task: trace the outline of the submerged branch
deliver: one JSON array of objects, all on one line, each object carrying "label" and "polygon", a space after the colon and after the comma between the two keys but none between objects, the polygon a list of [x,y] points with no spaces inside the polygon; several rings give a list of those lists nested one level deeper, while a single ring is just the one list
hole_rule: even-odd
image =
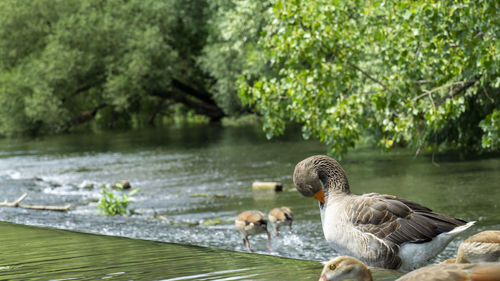
[{"label": "submerged branch", "polygon": [[56,206],[38,205],[26,205],[22,204],[24,205],[19,205],[20,208],[30,209],[39,210],[43,210],[56,211],[65,212],[69,210],[71,206],[72,205],[68,204],[64,206]]},{"label": "submerged branch", "polygon": [[27,197],[27,193],[25,193],[19,197],[16,201],[9,203],[6,199],[4,202],[0,203],[0,207],[1,206],[18,207],[20,202],[26,198]]},{"label": "submerged branch", "polygon": [[69,210],[71,206],[72,205],[68,204],[64,206],[60,206],[40,205],[29,205],[21,204],[21,200],[22,201],[27,197],[27,193],[23,193],[18,199],[13,202],[8,202],[6,199],[5,201],[0,203],[0,206],[13,207],[17,207],[27,209],[43,210],[58,211],[65,212]]}]

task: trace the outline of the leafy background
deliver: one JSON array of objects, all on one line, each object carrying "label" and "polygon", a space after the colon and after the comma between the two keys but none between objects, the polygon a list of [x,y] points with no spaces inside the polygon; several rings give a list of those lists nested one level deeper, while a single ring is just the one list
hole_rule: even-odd
[{"label": "leafy background", "polygon": [[500,39],[499,1],[380,1],[270,0],[266,1],[232,0],[128,0],[44,0],[23,2],[6,0],[0,3],[0,136],[49,134],[65,132],[164,125],[181,119],[200,123],[215,122],[252,113],[258,116],[269,138],[283,133],[291,122],[300,124],[304,138],[316,138],[327,144],[330,154],[340,157],[350,149],[364,143],[377,145],[386,150],[399,146],[414,148],[415,152],[453,150],[474,154],[498,150],[500,143]]}]

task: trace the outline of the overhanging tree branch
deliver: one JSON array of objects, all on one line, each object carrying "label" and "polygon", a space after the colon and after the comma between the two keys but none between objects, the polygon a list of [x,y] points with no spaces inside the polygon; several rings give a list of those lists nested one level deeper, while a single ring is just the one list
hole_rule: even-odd
[{"label": "overhanging tree branch", "polygon": [[[345,63],[350,67],[353,68],[361,73],[369,79],[381,86],[384,90],[389,91],[391,90],[383,83],[356,65],[346,60],[345,59]],[[338,57],[339,52],[340,54],[340,49],[338,50],[333,50],[332,52],[328,51],[325,52],[328,54],[330,54],[336,57]],[[331,48],[326,47],[323,43],[321,46],[323,46],[321,48],[325,50],[329,50]],[[326,55],[327,60],[332,58],[330,55]],[[347,48],[344,46],[342,46],[342,48]],[[303,25],[301,27],[305,28]]]},{"label": "overhanging tree branch", "polygon": [[217,107],[213,101],[211,103],[207,103],[197,98],[187,94],[186,92],[178,90],[179,91],[167,91],[162,89],[150,92],[150,95],[158,97],[172,100],[178,103],[181,103],[194,110],[198,114],[204,115],[210,118],[211,121],[218,121],[225,116],[224,112],[218,107]]},{"label": "overhanging tree branch", "polygon": [[218,121],[225,116],[224,112],[220,109],[212,98],[211,94],[202,89],[202,90],[197,89],[178,79],[174,78],[172,80],[172,90],[160,89],[152,91],[148,91],[150,95],[158,97],[172,100],[178,103],[181,103],[194,110],[198,114],[204,115],[210,118],[211,121]]},{"label": "overhanging tree branch", "polygon": [[63,125],[60,129],[61,131],[66,132],[72,127],[89,121],[93,119],[96,115],[98,111],[108,105],[106,104],[100,104],[100,105],[88,111],[82,111],[79,116],[70,121]]},{"label": "overhanging tree branch", "polygon": [[196,89],[177,79],[173,78],[172,81],[172,86],[178,90],[194,97],[208,104],[212,104],[215,105],[215,103],[211,96],[208,92],[201,90]]},{"label": "overhanging tree branch", "polygon": [[355,69],[360,72],[368,78],[379,85],[387,91],[389,91],[391,90],[380,81],[372,76],[368,73],[357,66],[347,61],[345,62],[351,67]]},{"label": "overhanging tree branch", "polygon": [[463,92],[475,84],[479,80],[481,76],[477,76],[473,79],[468,81],[462,82],[461,86],[452,90],[445,96],[439,100],[436,104],[436,106],[438,106],[445,102],[447,99],[452,98],[459,94]]},{"label": "overhanging tree branch", "polygon": [[76,89],[74,93],[70,96],[62,99],[62,103],[66,102],[69,99],[67,98],[72,98],[82,93],[86,92],[96,86],[100,85],[105,82],[105,79],[101,76],[97,78],[90,82],[88,82],[84,85]]}]

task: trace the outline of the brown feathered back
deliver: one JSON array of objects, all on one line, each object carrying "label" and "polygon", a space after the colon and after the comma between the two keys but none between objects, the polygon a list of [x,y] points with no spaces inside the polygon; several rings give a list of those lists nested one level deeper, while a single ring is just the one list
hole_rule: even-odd
[{"label": "brown feathered back", "polygon": [[411,272],[397,279],[396,281],[424,281],[428,280],[435,281],[500,281],[500,263],[485,263],[481,264],[445,264],[433,265],[421,268]]}]

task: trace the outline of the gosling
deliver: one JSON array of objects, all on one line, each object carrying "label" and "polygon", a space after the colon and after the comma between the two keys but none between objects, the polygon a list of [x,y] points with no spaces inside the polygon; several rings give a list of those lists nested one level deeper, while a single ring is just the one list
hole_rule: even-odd
[{"label": "gosling", "polygon": [[293,233],[292,230],[293,214],[289,207],[282,206],[284,207],[276,208],[272,209],[269,213],[268,216],[269,221],[272,227],[276,237],[280,236],[279,235],[279,228],[284,225],[288,225],[291,233]]},{"label": "gosling", "polygon": [[249,251],[252,251],[248,238],[249,236],[258,234],[262,233],[266,233],[268,241],[267,246],[269,251],[272,252],[271,245],[271,239],[270,234],[267,230],[267,221],[264,214],[262,212],[255,210],[250,210],[241,213],[236,217],[235,222],[236,229],[241,233],[243,240],[243,244],[247,247]]},{"label": "gosling", "polygon": [[[462,281],[500,281],[500,262],[487,262],[489,263],[469,264],[441,264],[428,266],[415,270],[400,277],[395,281],[412,281],[435,280]],[[330,260],[324,267],[320,277],[319,281],[339,281],[344,280],[369,281],[373,281],[371,273],[368,267],[362,262],[353,257],[341,256]]]},{"label": "gosling", "polygon": [[500,262],[500,231],[496,230],[488,230],[476,234],[468,238],[461,243],[458,248],[457,255],[456,259],[448,259],[442,263],[469,263],[492,262]]}]

